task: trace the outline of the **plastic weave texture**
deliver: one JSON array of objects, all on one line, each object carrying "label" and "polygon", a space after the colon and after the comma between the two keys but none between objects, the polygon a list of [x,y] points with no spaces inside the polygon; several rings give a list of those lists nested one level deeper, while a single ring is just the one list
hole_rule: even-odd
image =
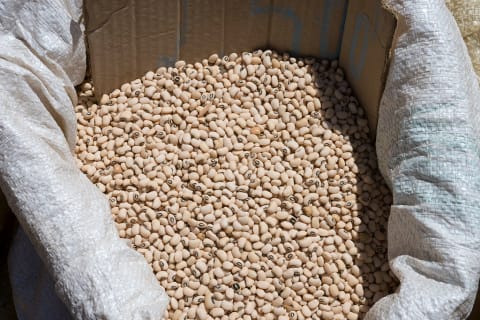
[{"label": "plastic weave texture", "polygon": [[366,316],[367,320],[433,319],[438,320],[465,319],[473,306],[478,283],[480,266],[480,195],[480,95],[478,83],[464,43],[454,19],[442,0],[426,0],[412,1],[390,0],[387,2],[397,17],[398,21],[390,69],[380,107],[377,140],[377,150],[379,167],[393,193],[393,202],[388,227],[388,249],[391,268],[400,281],[400,286],[395,293],[378,301]]},{"label": "plastic weave texture", "polygon": [[[168,300],[143,258],[119,239],[109,213],[109,206],[104,197],[76,168],[72,153],[75,137],[75,117],[72,105],[75,101],[74,85],[83,79],[85,67],[85,49],[80,21],[81,1],[54,1],[0,0],[0,187],[53,280],[52,285],[65,306],[59,306],[43,292],[29,296],[17,290],[16,303],[26,302],[22,320],[68,313],[76,319],[160,319]],[[397,16],[398,26],[394,40],[390,69],[380,107],[377,141],[379,166],[393,193],[393,203],[388,228],[389,254],[392,270],[401,281],[397,292],[378,301],[366,316],[368,320],[432,319],[439,320],[465,319],[472,307],[480,272],[480,196],[480,95],[478,83],[460,32],[443,0],[388,0],[387,4]],[[28,278],[31,268],[39,268],[40,262],[23,258],[31,255],[24,236],[20,231],[11,250],[17,253],[10,261],[19,276],[15,285],[30,284],[34,287],[47,280]]]},{"label": "plastic weave texture", "polygon": [[[118,235],[110,214],[110,207],[105,197],[76,167],[72,152],[76,135],[76,121],[73,105],[76,101],[74,86],[83,80],[86,66],[86,58],[81,19],[82,1],[56,0],[31,1],[27,0],[0,0],[0,186],[9,204],[52,278],[52,286],[74,319],[126,319],[160,319],[168,303],[168,298],[142,256],[129,247]],[[51,307],[49,320],[56,315],[56,309],[42,302],[45,296],[41,290],[30,300],[14,287],[14,298],[17,309],[21,309],[24,319],[38,319],[37,309]],[[18,274],[19,270],[37,267],[24,250],[17,250],[18,256],[13,258],[17,263],[11,271]],[[16,284],[29,281],[33,288],[41,283],[41,278],[18,278]]]}]

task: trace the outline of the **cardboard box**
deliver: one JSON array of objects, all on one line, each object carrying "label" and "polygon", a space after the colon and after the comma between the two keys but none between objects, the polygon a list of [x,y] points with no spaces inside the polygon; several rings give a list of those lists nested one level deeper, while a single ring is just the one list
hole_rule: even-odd
[{"label": "cardboard box", "polygon": [[[227,54],[234,52],[252,51],[259,48],[270,48],[300,56],[311,56],[319,58],[338,59],[357,97],[367,113],[371,130],[375,133],[379,103],[383,91],[389,60],[391,44],[396,25],[395,17],[383,8],[380,0],[161,0],[85,0],[87,42],[88,40],[90,69],[97,94],[107,93],[124,83],[140,77],[148,71],[159,67],[172,65],[178,60],[193,62],[206,58],[212,53]],[[480,292],[470,320],[480,318]]]},{"label": "cardboard box", "polygon": [[171,65],[178,60],[196,62],[214,53],[222,55],[234,52],[252,51],[259,48],[269,48],[299,56],[309,56],[339,60],[356,95],[367,112],[372,130],[376,127],[378,107],[384,84],[389,57],[389,53],[396,22],[393,16],[383,8],[378,0],[167,0],[85,0],[86,29],[89,51],[90,71],[98,94],[107,93],[127,82],[140,77],[148,71]]}]

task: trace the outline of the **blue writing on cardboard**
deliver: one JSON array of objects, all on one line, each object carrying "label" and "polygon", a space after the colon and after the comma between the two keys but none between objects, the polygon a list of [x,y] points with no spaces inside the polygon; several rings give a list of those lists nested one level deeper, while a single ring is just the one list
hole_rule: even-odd
[{"label": "blue writing on cardboard", "polygon": [[187,17],[188,17],[186,8],[187,8],[189,0],[182,0],[181,6],[181,15],[180,28],[181,29],[177,30],[176,49],[175,57],[162,55],[157,58],[157,67],[166,66],[174,66],[175,62],[180,58],[180,48],[185,42],[185,33],[187,26],[188,28],[187,21]]},{"label": "blue writing on cardboard", "polygon": [[177,59],[174,57],[162,55],[157,60],[157,66],[159,67],[164,66],[168,67],[169,66],[174,66],[175,63]]},{"label": "blue writing on cardboard", "polygon": [[[347,0],[324,0],[324,4],[323,13],[322,17],[320,21],[320,49],[319,56],[323,58],[330,58],[328,59],[338,58],[340,53],[341,45],[341,40],[343,36],[344,24],[346,19],[347,11]],[[336,42],[337,46],[336,48],[330,47],[328,41],[329,37],[328,36],[330,31],[332,16],[335,10],[338,10],[338,8],[341,8],[343,15],[341,25],[341,29],[339,33],[339,37]]]},{"label": "blue writing on cardboard", "polygon": [[285,7],[279,7],[275,6],[271,7],[267,5],[263,7],[259,5],[259,0],[250,0],[250,14],[252,15],[265,14],[272,13],[280,15],[288,19],[290,19],[293,25],[293,32],[292,41],[290,47],[292,50],[292,52],[300,52],[303,24],[301,20],[295,12],[291,8]]},{"label": "blue writing on cardboard", "polygon": [[188,13],[187,15],[188,10],[187,9],[189,0],[182,0],[181,7],[181,23],[179,32],[180,34],[179,38],[180,40],[180,46],[183,46],[186,40],[185,39],[186,29],[187,31],[188,25],[187,21],[188,19]]}]

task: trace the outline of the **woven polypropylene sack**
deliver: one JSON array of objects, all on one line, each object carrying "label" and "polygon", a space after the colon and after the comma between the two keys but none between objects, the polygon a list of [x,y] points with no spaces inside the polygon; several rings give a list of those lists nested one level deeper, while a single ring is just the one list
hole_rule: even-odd
[{"label": "woven polypropylene sack", "polygon": [[[168,299],[142,255],[129,248],[126,242],[119,237],[110,214],[110,207],[105,197],[76,167],[73,155],[76,133],[76,120],[73,106],[76,101],[74,86],[84,79],[86,56],[81,22],[82,1],[56,0],[31,1],[27,0],[0,0],[0,186],[9,204],[43,262],[53,280],[52,286],[74,319],[113,319],[117,320],[148,319],[160,319],[168,303]],[[51,305],[42,303],[46,297],[40,291],[29,300],[13,287],[16,306],[24,309],[24,319],[38,319],[39,314],[27,310]],[[17,278],[14,284],[37,285],[32,278]],[[34,268],[37,264],[28,265],[28,260],[23,260],[23,266]],[[56,312],[52,304],[52,318]],[[24,254],[29,250],[16,250]]]},{"label": "woven polypropylene sack", "polygon": [[[402,283],[396,293],[379,301],[367,315],[367,319],[462,319],[471,308],[479,272],[478,190],[480,186],[478,175],[479,158],[478,103],[480,97],[472,68],[455,22],[442,1],[389,1],[399,20],[390,72],[381,106],[377,142],[380,167],[395,196],[389,226],[389,253],[393,270]],[[75,135],[73,110],[71,106],[75,93],[72,86],[82,80],[84,65],[84,50],[78,24],[79,4],[56,1],[33,2],[13,0],[0,2],[1,57],[0,64],[0,182],[9,202],[53,277],[57,292],[76,319],[154,319],[166,305],[166,298],[142,258],[119,240],[109,216],[109,208],[102,195],[76,170],[71,153]]]},{"label": "woven polypropylene sack", "polygon": [[478,83],[464,43],[454,19],[442,0],[391,0],[386,2],[397,17],[398,21],[388,78],[380,107],[377,140],[377,152],[380,169],[393,193],[393,201],[388,227],[388,246],[391,269],[400,280],[400,285],[396,292],[378,301],[366,316],[367,320],[429,319],[440,320],[465,319],[472,308],[478,283],[480,264],[480,95]]}]

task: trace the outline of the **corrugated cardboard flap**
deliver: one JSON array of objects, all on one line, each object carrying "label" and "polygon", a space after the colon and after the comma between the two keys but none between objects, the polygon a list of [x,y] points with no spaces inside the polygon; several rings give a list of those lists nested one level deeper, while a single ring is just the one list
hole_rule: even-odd
[{"label": "corrugated cardboard flap", "polygon": [[376,114],[383,86],[386,65],[395,23],[393,16],[383,9],[378,1],[370,0],[347,1],[343,0],[181,0],[85,0],[87,23],[87,36],[89,48],[91,71],[97,94],[109,92],[123,83],[141,76],[149,70],[171,65],[178,60],[199,61],[214,53],[223,55],[235,52],[252,51],[259,48],[271,48],[281,52],[285,51],[300,56],[311,56],[339,60],[360,101],[367,111],[373,128],[376,123]]}]

